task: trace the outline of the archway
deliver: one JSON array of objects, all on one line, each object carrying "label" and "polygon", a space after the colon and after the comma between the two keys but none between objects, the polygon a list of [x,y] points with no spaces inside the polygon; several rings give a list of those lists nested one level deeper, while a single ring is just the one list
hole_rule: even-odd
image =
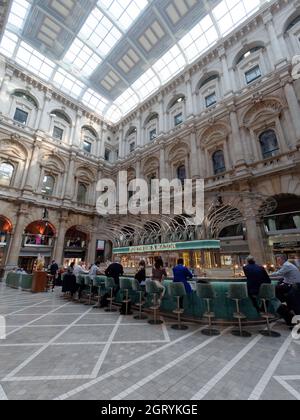
[{"label": "archway", "polygon": [[76,226],[71,226],[67,231],[65,236],[64,251],[64,266],[69,266],[71,262],[77,263],[80,261],[85,261],[87,255],[88,243],[89,238],[87,233],[82,231]]}]

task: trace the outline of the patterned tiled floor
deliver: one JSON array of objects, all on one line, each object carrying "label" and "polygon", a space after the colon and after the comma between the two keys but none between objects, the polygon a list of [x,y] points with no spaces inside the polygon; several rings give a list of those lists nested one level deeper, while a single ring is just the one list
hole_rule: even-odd
[{"label": "patterned tiled floor", "polygon": [[224,328],[220,337],[206,337],[201,334],[201,326],[192,324],[187,331],[179,332],[172,329],[168,319],[162,326],[151,326],[145,321],[135,321],[132,316],[124,317],[117,313],[109,314],[101,310],[68,302],[60,298],[60,290],[52,294],[34,295],[7,288],[0,284],[0,315],[5,316],[7,327],[5,340],[0,340],[0,399],[37,399],[156,400],[249,399],[300,399],[300,341],[293,340],[291,333],[280,321],[274,328],[282,334],[280,338],[266,338],[259,335],[257,328],[251,328],[253,334],[251,338],[243,339],[231,336],[229,328]]}]

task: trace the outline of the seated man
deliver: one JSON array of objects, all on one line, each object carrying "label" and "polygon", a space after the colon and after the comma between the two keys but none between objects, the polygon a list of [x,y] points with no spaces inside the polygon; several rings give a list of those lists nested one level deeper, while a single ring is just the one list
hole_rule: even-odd
[{"label": "seated man", "polygon": [[[173,269],[174,278],[173,281],[176,282],[182,282],[184,285],[187,294],[191,294],[192,293],[192,289],[190,283],[189,285],[188,279],[193,279],[193,275],[184,265],[184,260],[182,259],[178,259],[177,266],[176,265]],[[183,308],[183,298],[180,298],[180,307]]]},{"label": "seated man", "polygon": [[276,295],[280,301],[287,304],[287,308],[283,305],[279,308],[278,312],[285,320],[288,325],[292,327],[292,319],[294,315],[300,315],[300,273],[297,267],[293,264],[288,261],[288,257],[285,255],[279,255],[277,258],[278,263],[281,267],[279,270],[272,274],[272,277],[280,277],[284,279],[278,283],[276,290]]},{"label": "seated man", "polygon": [[247,278],[247,284],[249,297],[251,300],[259,315],[261,311],[258,304],[257,297],[258,297],[261,285],[265,283],[271,284],[271,280],[270,280],[269,276],[264,267],[256,264],[254,257],[250,256],[247,259],[248,264],[244,268],[244,272]]}]

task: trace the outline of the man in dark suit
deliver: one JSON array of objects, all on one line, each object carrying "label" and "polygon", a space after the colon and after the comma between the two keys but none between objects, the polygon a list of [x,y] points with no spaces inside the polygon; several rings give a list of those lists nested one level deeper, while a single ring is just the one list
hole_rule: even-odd
[{"label": "man in dark suit", "polygon": [[259,294],[260,288],[262,284],[271,284],[271,280],[269,276],[264,267],[256,264],[254,257],[250,256],[247,259],[248,264],[244,268],[244,272],[247,278],[247,284],[249,297],[252,301],[254,306],[259,314],[261,311],[258,304],[257,298]]},{"label": "man in dark suit", "polygon": [[110,264],[108,268],[106,269],[105,274],[108,277],[110,277],[114,279],[117,287],[118,290],[119,288],[120,279],[119,281],[120,276],[123,276],[124,272],[123,266],[121,265],[120,260],[119,258],[116,258],[114,263]]}]

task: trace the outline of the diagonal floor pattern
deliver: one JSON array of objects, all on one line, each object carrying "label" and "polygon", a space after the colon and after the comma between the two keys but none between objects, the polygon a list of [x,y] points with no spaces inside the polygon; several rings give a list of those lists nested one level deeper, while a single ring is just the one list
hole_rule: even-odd
[{"label": "diagonal floor pattern", "polygon": [[33,295],[0,285],[0,315],[5,316],[7,327],[5,340],[0,340],[0,400],[33,399],[39,400],[44,399],[149,400],[254,399],[300,399],[300,366],[298,362],[300,353],[299,341],[293,340],[290,331],[279,321],[274,328],[282,334],[280,338],[267,338],[259,335],[257,327],[252,327],[252,337],[244,339],[230,336],[231,327],[223,328],[219,337],[207,337],[201,334],[202,325],[190,324],[188,331],[176,331],[171,328],[171,323],[167,318],[162,326],[151,326],[145,321],[140,321],[114,313],[110,314],[101,310],[64,301],[58,290],[53,293]]}]

